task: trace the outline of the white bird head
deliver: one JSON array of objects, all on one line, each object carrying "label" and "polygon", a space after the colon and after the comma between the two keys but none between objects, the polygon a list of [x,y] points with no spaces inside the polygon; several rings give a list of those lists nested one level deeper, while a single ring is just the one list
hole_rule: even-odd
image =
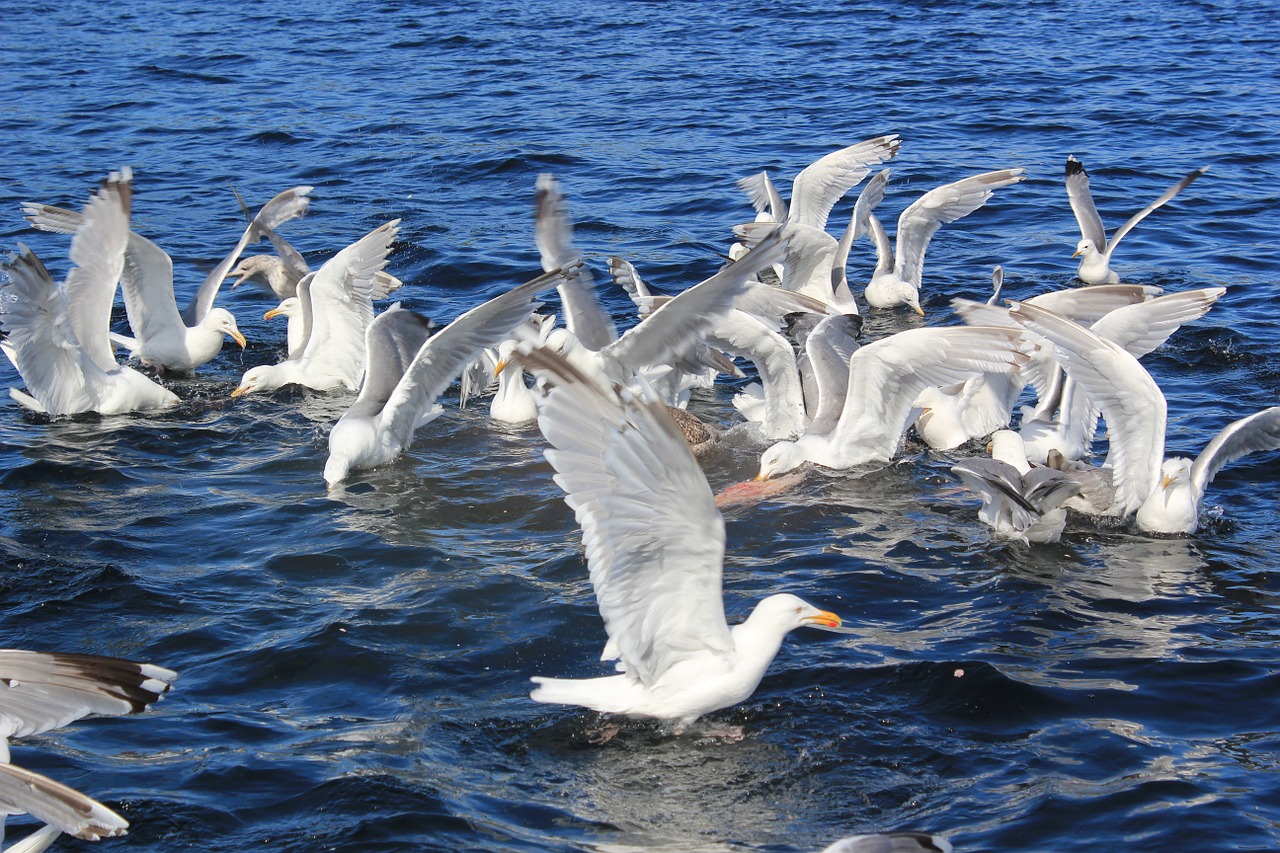
[{"label": "white bird head", "polygon": [[1083,256],[1086,257],[1099,254],[1099,250],[1091,239],[1084,238],[1077,243],[1075,251],[1072,256],[1074,258]]},{"label": "white bird head", "polygon": [[274,365],[260,365],[245,372],[238,387],[232,391],[232,398],[261,391],[269,391],[281,387],[281,383],[275,374]]},{"label": "white bird head", "polygon": [[235,318],[227,309],[216,307],[210,310],[201,322],[203,326],[231,337],[244,349],[248,342],[238,328]]},{"label": "white bird head", "polygon": [[273,319],[278,316],[291,317],[300,309],[301,304],[299,298],[295,296],[286,298],[278,305],[264,314],[264,320],[268,320]]},{"label": "white bird head", "polygon": [[832,612],[822,610],[810,604],[797,596],[787,593],[780,593],[765,598],[756,605],[750,617],[751,622],[761,621],[777,627],[784,633],[799,627],[810,627],[837,632],[843,632],[843,624],[841,618]]},{"label": "white bird head", "polygon": [[801,448],[794,441],[780,441],[768,448],[761,456],[760,470],[755,479],[762,480],[793,470],[805,462],[806,458]]}]

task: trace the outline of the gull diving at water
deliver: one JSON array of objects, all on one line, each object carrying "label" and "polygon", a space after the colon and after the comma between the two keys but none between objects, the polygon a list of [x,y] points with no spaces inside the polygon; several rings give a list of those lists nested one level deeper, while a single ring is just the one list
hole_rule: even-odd
[{"label": "gull diving at water", "polygon": [[841,619],[790,594],[774,594],[759,603],[745,622],[730,628],[725,619],[722,589],[725,526],[705,477],[664,406],[641,389],[618,388],[586,374],[548,348],[522,345],[518,355],[547,388],[538,423],[551,448],[545,453],[581,527],[591,581],[608,638],[604,660],[619,660],[619,674],[589,679],[536,678],[532,698],[540,702],[577,705],[607,713],[662,720],[679,733],[704,714],[742,702],[753,693],[789,630],[805,626],[840,632]]},{"label": "gull diving at water", "polygon": [[957,463],[950,470],[983,499],[978,518],[989,526],[997,537],[1031,543],[1049,543],[1058,541],[1065,526],[1067,514],[1061,503],[1080,493],[1080,485],[1066,473],[1044,466],[1033,466],[1027,462],[1019,434],[1010,430],[998,430],[992,434],[992,458],[970,458]]},{"label": "gull diving at water", "polygon": [[51,653],[8,649],[0,650],[0,842],[4,836],[3,815],[28,813],[48,825],[8,849],[32,852],[45,849],[61,832],[88,840],[125,834],[129,822],[94,800],[51,779],[9,764],[9,739],[44,733],[90,715],[114,716],[141,713],[168,691],[177,674],[163,667],[116,658],[70,653]]},{"label": "gull diving at water", "polygon": [[1072,257],[1079,257],[1078,278],[1089,284],[1105,284],[1119,282],[1119,276],[1110,266],[1112,254],[1124,236],[1144,218],[1170,200],[1208,170],[1207,165],[1188,174],[1118,228],[1109,240],[1091,193],[1088,175],[1083,165],[1073,156],[1068,156],[1065,167],[1065,180],[1068,197],[1082,236]]},{"label": "gull diving at water", "polygon": [[808,461],[830,469],[846,469],[865,464],[889,462],[913,419],[914,401],[925,388],[950,385],[984,372],[1014,371],[1027,360],[1025,335],[1007,327],[964,326],[914,329],[901,332],[860,347],[849,360],[847,385],[843,407],[834,428],[825,434],[811,430],[796,440],[777,442],[762,454],[758,479],[763,480],[793,470]]},{"label": "gull diving at water", "polygon": [[452,323],[428,336],[431,321],[393,305],[369,325],[366,350],[367,366],[359,396],[350,408],[335,424],[329,434],[329,454],[324,470],[325,482],[331,486],[346,478],[351,471],[374,467],[397,458],[411,444],[415,431],[437,417],[443,410],[435,401],[470,363],[487,347],[495,347],[534,312],[537,293],[558,286],[563,279],[576,273],[581,265],[575,262],[539,277],[490,300],[458,317]]},{"label": "gull diving at water", "polygon": [[109,338],[110,315],[117,284],[124,270],[132,197],[131,177],[127,171],[112,174],[89,200],[71,242],[70,257],[74,266],[62,284],[56,284],[39,258],[25,246],[3,267],[10,280],[0,288],[5,300],[0,312],[5,334],[0,346],[23,378],[28,390],[10,389],[11,397],[26,408],[55,416],[91,412],[114,414],[170,408],[178,403],[177,396],[138,371],[116,362]]}]

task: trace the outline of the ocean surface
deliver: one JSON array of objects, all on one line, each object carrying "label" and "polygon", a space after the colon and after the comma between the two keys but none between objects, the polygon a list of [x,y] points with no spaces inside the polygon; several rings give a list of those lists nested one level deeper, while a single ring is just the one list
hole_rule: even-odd
[{"label": "ocean surface", "polygon": [[[949,467],[980,445],[938,454],[909,438],[897,463],[871,473],[812,477],[796,492],[727,513],[726,611],[737,620],[763,595],[785,589],[843,615],[855,635],[793,632],[753,698],[706,721],[744,727],[740,743],[633,722],[599,745],[597,714],[530,701],[530,675],[595,676],[602,635],[572,515],[552,479],[539,430],[496,426],[482,403],[458,410],[456,388],[408,454],[328,495],[321,479],[328,429],[353,398],[296,389],[231,400],[244,370],[283,357],[284,329],[265,290],[246,287],[220,294],[248,337],[188,378],[164,377],[183,404],[161,415],[47,419],[0,400],[0,646],[90,652],[155,661],[181,672],[175,691],[142,717],[93,719],[13,744],[13,761],[98,797],[132,822],[131,834],[93,849],[143,851],[815,851],[845,834],[906,829],[944,833],[959,851],[1266,850],[1280,849],[1280,455],[1259,453],[1223,470],[1211,487],[1197,535],[1159,538],[1073,519],[1060,543],[1032,548],[993,541]],[[1213,310],[1144,361],[1169,398],[1169,454],[1195,454],[1225,423],[1276,403],[1280,382],[1280,26],[1269,3],[1145,0],[1091,7],[1064,2],[659,3],[655,2],[93,2],[7,4],[0,33],[1,230],[5,252],[27,243],[60,275],[67,270],[67,238],[30,231],[18,208],[26,200],[78,207],[109,169],[135,169],[134,227],[170,252],[183,301],[245,227],[232,188],[255,207],[290,185],[315,185],[310,215],[281,229],[314,265],[389,218],[404,220],[389,270],[405,280],[401,301],[441,322],[540,272],[532,225],[534,179],[545,171],[560,178],[584,256],[604,283],[607,256],[625,256],[657,290],[677,292],[715,271],[735,225],[754,215],[736,180],[765,169],[785,190],[798,170],[827,152],[887,132],[904,139],[881,211],[888,220],[926,189],[979,172],[1020,165],[1028,179],[934,236],[925,266],[924,323],[953,324],[952,297],[985,298],[997,263],[1014,298],[1074,284],[1077,229],[1062,183],[1069,153],[1087,165],[1103,220],[1113,229],[1184,174],[1207,163],[1210,172],[1127,236],[1114,261],[1125,280],[1177,290],[1222,284],[1228,292]],[[696,397],[690,407],[728,433],[705,471],[715,490],[753,475],[762,447],[729,404],[740,380]],[[921,321],[886,311],[867,318],[871,338]],[[865,240],[853,248],[849,278],[864,284],[875,262]],[[625,295],[602,284],[602,295],[621,325],[633,322]],[[856,191],[836,207],[831,230],[846,222]],[[5,362],[0,387],[22,385]]]}]

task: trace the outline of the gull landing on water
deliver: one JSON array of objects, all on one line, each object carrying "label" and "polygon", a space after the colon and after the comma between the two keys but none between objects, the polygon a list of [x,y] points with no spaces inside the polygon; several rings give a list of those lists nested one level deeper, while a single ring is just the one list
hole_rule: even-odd
[{"label": "gull landing on water", "polygon": [[1119,276],[1110,268],[1111,255],[1123,237],[1144,218],[1170,200],[1208,170],[1208,165],[1194,171],[1169,188],[1154,201],[1134,215],[1116,230],[1109,241],[1089,188],[1089,177],[1082,164],[1073,155],[1069,155],[1065,168],[1065,183],[1070,203],[1080,228],[1082,238],[1078,243],[1073,258],[1080,258],[1077,276],[1088,284],[1110,284],[1119,282]]},{"label": "gull landing on water", "polygon": [[845,633],[839,618],[790,594],[775,594],[761,601],[744,623],[730,627],[725,620],[722,589],[725,526],[704,475],[662,404],[646,393],[612,386],[587,375],[550,349],[522,343],[518,357],[548,388],[539,413],[539,426],[552,448],[545,453],[582,529],[590,577],[608,637],[603,660],[619,660],[620,674],[591,679],[532,678],[539,687],[530,694],[534,701],[582,706],[606,713],[661,720],[678,734],[704,714],[745,701],[755,690],[789,630],[804,626]]}]

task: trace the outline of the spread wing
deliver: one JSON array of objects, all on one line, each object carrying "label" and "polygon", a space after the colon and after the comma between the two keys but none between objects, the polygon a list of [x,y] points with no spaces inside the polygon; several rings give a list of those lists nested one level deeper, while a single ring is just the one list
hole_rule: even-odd
[{"label": "spread wing", "polygon": [[864,141],[823,156],[800,172],[793,181],[789,222],[825,229],[832,208],[847,192],[870,174],[872,167],[895,157],[901,144],[896,133]]},{"label": "spread wing", "polygon": [[498,346],[513,330],[527,319],[537,306],[534,299],[538,293],[558,285],[566,274],[573,274],[579,267],[572,262],[565,267],[543,275],[494,298],[466,312],[429,338],[417,352],[383,408],[381,427],[400,437],[402,444],[407,446],[410,437],[424,415],[453,381],[485,348]]},{"label": "spread wing", "polygon": [[953,385],[985,372],[1009,372],[1026,361],[1025,339],[1020,331],[1004,327],[962,326],[905,330],[862,347],[851,357],[844,409],[831,436],[835,446],[856,447],[869,460],[890,460],[910,421],[914,401],[925,388]]},{"label": "spread wing", "polygon": [[301,358],[308,372],[325,372],[341,378],[346,387],[358,389],[365,360],[365,333],[373,318],[372,285],[374,275],[384,267],[399,226],[398,218],[381,226],[339,252],[317,271],[310,283],[311,320],[309,336]]},{"label": "spread wing", "polygon": [[1083,238],[1092,241],[1099,252],[1104,252],[1108,249],[1105,229],[1091,194],[1088,175],[1082,164],[1073,155],[1069,155],[1065,165],[1065,184],[1069,202],[1078,224]]},{"label": "spread wing", "polygon": [[974,176],[930,190],[905,209],[899,218],[895,252],[895,270],[901,278],[919,288],[921,283],[923,262],[928,243],[941,224],[953,222],[981,208],[991,197],[995,190],[1025,180],[1022,168],[995,171]]},{"label": "spread wing", "polygon": [[1111,253],[1123,237],[1146,216],[1169,201],[1207,171],[1209,167],[1205,166],[1190,173],[1168,189],[1155,200],[1133,216],[1116,230],[1105,250],[1107,254]]},{"label": "spread wing", "polygon": [[[553,176],[544,173],[536,180],[535,215],[535,235],[544,271],[551,273],[581,257],[572,244],[572,223],[568,216],[558,182]],[[558,289],[561,300],[566,328],[587,348],[594,351],[599,350],[618,338],[616,327],[597,299],[594,280],[588,269],[584,267],[579,274],[562,282]]]},{"label": "spread wing", "polygon": [[1250,453],[1280,448],[1280,407],[1272,407],[1231,423],[1215,436],[1196,459],[1191,468],[1191,477],[1193,492],[1197,497],[1202,496],[1205,489],[1222,467],[1239,458]]},{"label": "spread wing", "polygon": [[47,777],[3,762],[0,766],[0,809],[10,814],[27,813],[47,824],[45,828],[6,849],[10,851],[45,849],[58,833],[64,833],[87,840],[124,835],[129,825],[127,821],[95,800]]},{"label": "spread wing", "polygon": [[68,274],[66,284],[68,321],[82,349],[103,372],[113,370],[118,366],[108,337],[111,311],[117,285],[123,272],[126,246],[128,241],[132,191],[131,174],[127,169],[120,173],[112,173],[83,209],[84,220],[73,236],[69,257],[75,266]]},{"label": "spread wing", "polygon": [[732,653],[732,643],[724,615],[721,585],[725,536],[724,524],[710,488],[684,438],[660,403],[626,389],[617,392],[596,383],[550,350],[521,346],[524,365],[547,383],[548,391],[540,407],[539,425],[552,448],[545,453],[582,529],[588,567],[604,624],[628,674],[648,686],[676,662],[695,656]]},{"label": "spread wing", "polygon": [[60,727],[91,714],[116,716],[141,712],[168,690],[177,674],[163,667],[116,658],[66,653],[48,653],[20,650],[0,650],[0,735],[10,738],[36,734]]},{"label": "spread wing", "polygon": [[92,407],[96,398],[90,391],[85,372],[101,372],[83,352],[68,321],[65,291],[53,282],[47,270],[39,259],[29,248],[20,245],[18,254],[4,266],[9,282],[0,290],[8,300],[0,307],[6,338],[3,343],[4,350],[20,374],[40,410],[56,414],[85,411]]},{"label": "spread wing", "polygon": [[1113,514],[1124,516],[1136,510],[1154,490],[1160,479],[1167,415],[1166,399],[1150,375],[1137,359],[1122,347],[1079,325],[1036,306],[1023,303],[1014,303],[1009,315],[1055,344],[1060,362],[1068,376],[1083,388],[1106,420],[1110,444],[1108,459],[1113,469],[1116,492]]}]

